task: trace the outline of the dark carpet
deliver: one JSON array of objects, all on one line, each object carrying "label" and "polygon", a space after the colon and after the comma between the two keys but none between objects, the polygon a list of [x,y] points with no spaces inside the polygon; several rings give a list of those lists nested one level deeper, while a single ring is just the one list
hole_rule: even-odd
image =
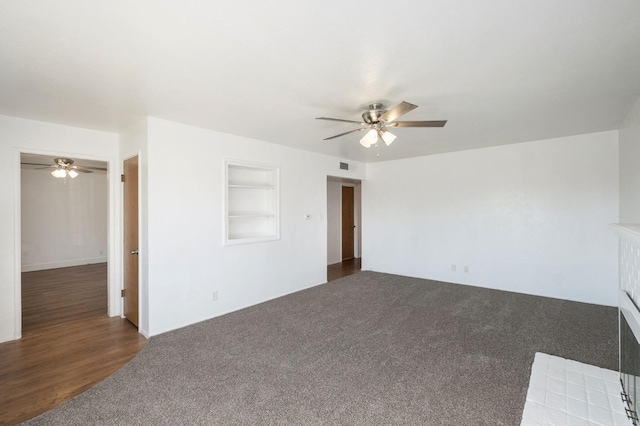
[{"label": "dark carpet", "polygon": [[535,351],[541,352],[617,370],[617,310],[613,308],[371,272],[363,272],[208,321],[151,338],[141,353],[123,369],[73,400],[26,423],[33,425],[135,425],[139,424],[282,425],[372,425],[395,424],[418,425],[519,425]]}]

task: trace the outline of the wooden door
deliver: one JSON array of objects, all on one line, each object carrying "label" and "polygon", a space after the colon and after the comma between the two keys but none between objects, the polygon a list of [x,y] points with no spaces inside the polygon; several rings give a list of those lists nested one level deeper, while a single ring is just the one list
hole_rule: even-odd
[{"label": "wooden door", "polygon": [[123,169],[124,189],[123,218],[124,234],[123,238],[124,242],[124,291],[123,295],[124,301],[124,315],[134,325],[138,326],[138,265],[139,261],[138,250],[138,156],[125,160]]},{"label": "wooden door", "polygon": [[342,261],[354,258],[354,230],[355,226],[354,219],[354,188],[352,187],[343,186],[342,189]]}]

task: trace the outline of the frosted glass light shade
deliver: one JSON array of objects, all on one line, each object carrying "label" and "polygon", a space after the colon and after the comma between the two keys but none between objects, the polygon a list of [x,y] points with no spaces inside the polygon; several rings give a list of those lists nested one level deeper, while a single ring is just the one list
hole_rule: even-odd
[{"label": "frosted glass light shade", "polygon": [[58,168],[51,173],[52,175],[53,176],[57,178],[62,178],[66,177],[67,173],[64,169],[60,168]]},{"label": "frosted glass light shade", "polygon": [[365,147],[368,148],[372,145],[376,143],[378,139],[378,135],[376,130],[374,129],[370,129],[360,141],[360,144]]},{"label": "frosted glass light shade", "polygon": [[396,135],[395,135],[390,132],[386,130],[383,130],[380,135],[382,139],[388,147],[396,138]]},{"label": "frosted glass light shade", "polygon": [[78,176],[78,173],[74,170],[70,170],[69,169],[68,174],[71,178],[74,178]]}]

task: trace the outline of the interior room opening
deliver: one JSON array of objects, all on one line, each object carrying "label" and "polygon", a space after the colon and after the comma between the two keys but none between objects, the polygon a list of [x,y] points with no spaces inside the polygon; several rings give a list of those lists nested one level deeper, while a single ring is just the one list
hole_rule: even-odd
[{"label": "interior room opening", "polygon": [[21,206],[20,211],[21,261],[22,333],[93,317],[106,316],[108,312],[108,202],[109,187],[106,162],[71,158],[61,155],[47,155],[20,153],[20,180]]},{"label": "interior room opening", "polygon": [[328,176],[327,182],[327,282],[360,271],[361,265],[361,181],[350,179]]}]

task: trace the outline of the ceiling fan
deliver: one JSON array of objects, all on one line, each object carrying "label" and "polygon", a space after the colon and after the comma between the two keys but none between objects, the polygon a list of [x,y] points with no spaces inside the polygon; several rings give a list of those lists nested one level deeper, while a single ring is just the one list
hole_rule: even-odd
[{"label": "ceiling fan", "polygon": [[316,119],[351,123],[355,123],[363,127],[326,138],[323,140],[328,140],[336,138],[359,131],[368,130],[364,137],[360,140],[360,144],[367,148],[377,145],[379,138],[388,146],[395,140],[396,136],[389,131],[388,128],[405,127],[444,127],[448,120],[426,121],[395,121],[400,117],[416,108],[416,105],[404,101],[387,111],[381,103],[374,103],[369,106],[369,110],[362,114],[363,121],[359,121],[322,117]]},{"label": "ceiling fan", "polygon": [[57,178],[64,178],[68,176],[74,178],[78,176],[78,172],[85,173],[91,173],[95,170],[106,171],[106,168],[92,167],[83,167],[74,165],[74,160],[66,158],[54,158],[54,164],[49,165],[38,163],[31,163],[23,162],[22,165],[42,166],[36,170],[51,168],[56,169],[50,173]]}]

